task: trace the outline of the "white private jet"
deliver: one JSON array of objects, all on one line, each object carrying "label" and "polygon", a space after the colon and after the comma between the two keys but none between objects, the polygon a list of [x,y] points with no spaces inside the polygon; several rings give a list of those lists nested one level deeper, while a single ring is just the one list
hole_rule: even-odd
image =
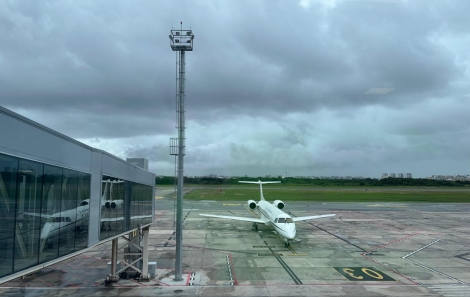
[{"label": "white private jet", "polygon": [[258,230],[258,224],[264,224],[269,227],[272,227],[279,236],[284,239],[285,246],[288,247],[294,239],[296,235],[296,231],[295,222],[335,216],[335,214],[331,214],[299,217],[291,217],[280,209],[284,209],[284,203],[280,200],[275,200],[272,204],[265,200],[262,190],[262,185],[265,184],[280,183],[280,181],[264,182],[238,181],[241,183],[260,184],[260,200],[257,204],[254,200],[248,200],[247,205],[251,210],[258,209],[261,217],[259,219],[255,218],[228,216],[204,214],[199,214],[202,216],[212,217],[225,219],[245,221],[252,222],[253,224],[252,230]]}]

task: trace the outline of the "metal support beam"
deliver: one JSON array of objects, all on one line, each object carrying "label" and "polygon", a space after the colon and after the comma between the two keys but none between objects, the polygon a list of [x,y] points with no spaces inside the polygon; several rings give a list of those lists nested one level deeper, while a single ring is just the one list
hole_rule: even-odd
[{"label": "metal support beam", "polygon": [[[194,36],[191,30],[182,30],[182,22],[180,22],[181,26],[181,30],[171,30],[169,37],[171,41],[171,47],[173,51],[177,51],[180,55],[177,55],[177,102],[176,106],[177,110],[178,148],[177,154],[178,158],[177,187],[176,216],[176,245],[175,268],[175,281],[182,281],[182,252],[183,230],[182,222],[183,202],[184,154],[185,156],[185,112],[184,108],[185,94],[185,51],[192,51]],[[170,145],[170,153],[175,156],[175,151],[171,148],[172,142]]]},{"label": "metal support beam", "polygon": [[[149,232],[150,226],[146,226],[140,230],[143,237],[133,237],[132,232],[128,234],[129,239],[125,236],[118,237],[112,240],[111,263],[111,273],[106,277],[106,282],[117,282],[120,278],[119,274],[122,272],[133,273],[140,275],[140,281],[149,281],[150,277],[148,270],[148,254]],[[140,245],[133,242],[133,238],[142,240]],[[124,239],[124,244],[118,245],[118,238]],[[125,250],[130,250],[130,246],[134,248],[137,252],[128,252]],[[117,263],[120,263],[122,267],[117,271]],[[141,262],[143,268],[139,268]],[[118,250],[123,250],[123,252],[118,252]],[[133,269],[129,272],[127,269]]]},{"label": "metal support beam", "polygon": [[178,152],[178,156],[177,199],[176,231],[176,248],[175,271],[175,281],[182,281],[182,243],[183,239],[182,220],[183,199],[184,157],[185,137],[184,100],[184,85],[185,63],[185,52],[180,50],[179,79],[179,107],[178,105],[179,113],[178,138],[179,142]]},{"label": "metal support beam", "polygon": [[148,226],[143,229],[142,248],[142,272],[140,280],[143,281],[148,281],[150,278],[148,271],[148,242],[149,232],[149,228]]},{"label": "metal support beam", "polygon": [[106,279],[107,282],[115,282],[119,281],[119,275],[116,273],[117,257],[118,238],[116,238],[112,240],[111,262],[111,271],[107,278]]}]

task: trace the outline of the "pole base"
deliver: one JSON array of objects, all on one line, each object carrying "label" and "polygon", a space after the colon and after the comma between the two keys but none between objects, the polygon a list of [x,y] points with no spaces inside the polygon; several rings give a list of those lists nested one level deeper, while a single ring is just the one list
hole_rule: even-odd
[{"label": "pole base", "polygon": [[120,278],[118,275],[108,275],[105,280],[106,283],[109,283],[118,282]]},{"label": "pole base", "polygon": [[138,279],[140,283],[141,282],[148,282],[150,281],[150,277],[148,274],[146,277],[142,276]]}]

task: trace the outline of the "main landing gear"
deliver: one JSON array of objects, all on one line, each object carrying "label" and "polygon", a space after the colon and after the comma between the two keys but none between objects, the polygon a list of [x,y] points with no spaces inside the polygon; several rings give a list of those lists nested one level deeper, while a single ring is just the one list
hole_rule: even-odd
[{"label": "main landing gear", "polygon": [[257,231],[258,231],[258,224],[254,222],[252,226],[252,230]]}]

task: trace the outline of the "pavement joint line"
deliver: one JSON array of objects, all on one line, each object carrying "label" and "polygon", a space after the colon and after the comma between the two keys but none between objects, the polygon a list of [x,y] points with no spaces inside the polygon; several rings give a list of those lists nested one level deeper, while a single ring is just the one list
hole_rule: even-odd
[{"label": "pavement joint line", "polygon": [[[277,260],[288,274],[292,279],[295,283],[297,285],[303,285],[302,281],[298,278],[298,277],[292,270],[284,261],[280,256],[274,254],[276,253],[269,247],[269,249],[273,255],[275,255],[276,260]],[[264,239],[262,235],[260,233],[259,235],[261,239]],[[267,246],[268,244],[265,239],[263,241]]]},{"label": "pavement joint line", "polygon": [[439,239],[423,247],[410,254],[403,257],[401,258],[416,265],[429,270],[438,274],[444,276],[457,282],[461,284],[466,285],[466,283],[458,279],[446,274],[429,267],[426,266],[415,261],[411,260],[407,258],[408,256],[420,251],[434,244],[441,240]]}]

